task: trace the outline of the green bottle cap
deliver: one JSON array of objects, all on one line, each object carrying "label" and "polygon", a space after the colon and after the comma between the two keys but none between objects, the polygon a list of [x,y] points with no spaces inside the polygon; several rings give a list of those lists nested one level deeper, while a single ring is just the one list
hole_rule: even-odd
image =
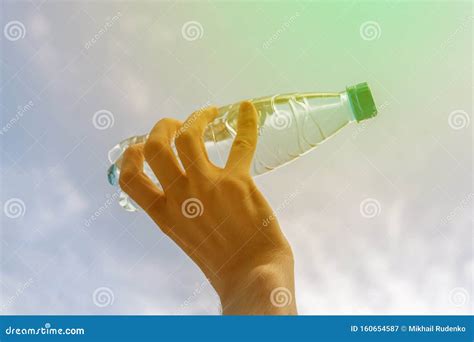
[{"label": "green bottle cap", "polygon": [[358,122],[374,117],[377,113],[377,111],[373,97],[368,84],[365,82],[352,86],[348,86],[346,89],[355,119]]}]

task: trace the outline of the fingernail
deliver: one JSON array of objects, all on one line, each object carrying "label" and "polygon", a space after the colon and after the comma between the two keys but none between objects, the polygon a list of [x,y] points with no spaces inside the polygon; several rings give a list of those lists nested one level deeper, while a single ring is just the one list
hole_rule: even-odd
[{"label": "fingernail", "polygon": [[251,102],[247,101],[243,101],[240,106],[240,109],[243,111],[249,111],[253,110],[253,104]]}]

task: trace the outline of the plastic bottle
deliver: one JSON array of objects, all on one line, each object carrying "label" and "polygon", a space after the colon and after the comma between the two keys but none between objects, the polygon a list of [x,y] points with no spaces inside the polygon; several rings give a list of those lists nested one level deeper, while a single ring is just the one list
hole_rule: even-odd
[{"label": "plastic bottle", "polygon": [[[259,136],[256,151],[250,173],[255,176],[265,173],[287,163],[317,146],[351,122],[357,122],[374,117],[377,111],[372,95],[367,83],[361,83],[354,86],[347,87],[345,91],[334,93],[295,93],[258,98],[249,100],[255,105],[259,116],[258,127]],[[228,156],[233,139],[236,134],[237,119],[240,102],[220,107],[218,116],[206,129],[203,137],[210,160],[218,166],[224,166]],[[121,142],[109,151],[109,159],[112,164],[108,171],[108,179],[110,184],[117,186],[120,172],[121,156],[128,146],[146,141],[147,135],[132,137]],[[136,211],[136,206],[124,192],[119,195],[119,204],[129,211]],[[158,181],[146,162],[144,172],[159,185]]]}]

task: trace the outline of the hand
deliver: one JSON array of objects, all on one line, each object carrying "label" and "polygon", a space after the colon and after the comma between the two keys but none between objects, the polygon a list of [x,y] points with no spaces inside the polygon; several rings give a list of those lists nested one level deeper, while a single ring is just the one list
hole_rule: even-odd
[{"label": "hand", "polygon": [[[146,143],[129,147],[124,153],[120,178],[120,186],[154,221],[202,270],[220,296],[224,314],[296,314],[294,292],[293,257],[290,247],[280,228],[272,210],[256,186],[249,173],[257,141],[257,114],[254,106],[249,102],[243,102],[240,107],[237,134],[225,167],[221,168],[214,165],[208,158],[202,137],[205,129],[219,112],[213,107],[194,112],[184,123],[171,119],[162,119],[153,128]],[[161,191],[142,170],[145,159],[163,187]],[[181,166],[171,146],[174,139]]]}]

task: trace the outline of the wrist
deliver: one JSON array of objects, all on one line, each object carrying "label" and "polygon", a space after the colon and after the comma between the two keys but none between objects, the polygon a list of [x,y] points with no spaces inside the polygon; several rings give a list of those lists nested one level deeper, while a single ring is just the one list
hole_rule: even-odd
[{"label": "wrist", "polygon": [[273,254],[270,259],[263,258],[252,265],[241,265],[230,270],[221,276],[216,289],[221,300],[223,314],[296,314],[296,308],[294,290],[294,262],[291,250],[287,251],[279,251]]}]

